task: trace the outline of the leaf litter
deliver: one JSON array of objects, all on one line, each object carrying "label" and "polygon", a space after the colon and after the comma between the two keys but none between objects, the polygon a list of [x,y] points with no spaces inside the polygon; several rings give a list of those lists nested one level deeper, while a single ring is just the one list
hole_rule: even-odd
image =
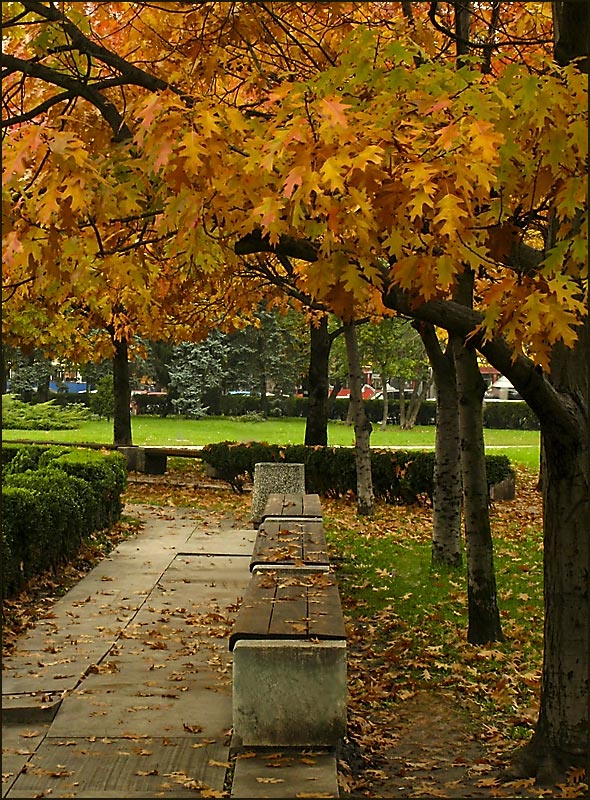
[{"label": "leaf litter", "polygon": [[[397,507],[378,503],[374,519],[359,518],[351,499],[322,499],[328,547],[337,573],[348,635],[349,719],[347,735],[339,752],[338,779],[342,797],[582,797],[589,791],[585,771],[569,770],[565,783],[544,790],[527,780],[501,782],[498,776],[513,750],[530,738],[536,721],[542,649],[542,559],[541,506],[534,475],[517,469],[517,499],[493,504],[491,514],[501,615],[506,642],[494,647],[476,648],[466,643],[466,592],[462,574],[429,575],[431,509],[424,507]],[[51,605],[123,539],[136,533],[139,523],[131,520],[101,533],[102,539],[59,576],[45,575],[5,603],[4,655],[11,652],[18,637],[39,619],[51,620]],[[165,507],[188,506],[206,525],[233,517],[236,526],[248,527],[250,497],[235,494],[222,484],[169,486],[170,474],[147,481],[133,481],[127,489],[126,502],[155,503],[165,516]],[[162,790],[174,784],[199,791],[203,797],[227,797],[183,773],[168,773]],[[224,637],[232,619],[193,619],[186,620],[189,625],[209,623],[209,635]],[[312,792],[296,796],[322,796]],[[124,738],[144,738],[123,733]],[[186,608],[171,613],[186,614]]]}]

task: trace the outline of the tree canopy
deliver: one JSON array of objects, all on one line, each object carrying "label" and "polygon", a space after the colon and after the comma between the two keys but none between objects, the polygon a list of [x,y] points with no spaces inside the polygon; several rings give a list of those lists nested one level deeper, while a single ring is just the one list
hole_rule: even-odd
[{"label": "tree canopy", "polygon": [[[588,509],[587,122],[588,4],[564,0],[552,3],[313,3],[46,3],[3,3],[3,331],[74,351],[83,339],[106,329],[112,347],[138,333],[151,338],[199,339],[221,322],[238,327],[261,297],[259,279],[243,273],[244,260],[266,255],[288,270],[294,289],[348,322],[387,307],[458,334],[509,378],[540,419],[544,445],[546,644],[539,723],[524,770],[542,775],[580,755],[587,747]],[[463,274],[473,279],[473,309],[453,299]]]}]

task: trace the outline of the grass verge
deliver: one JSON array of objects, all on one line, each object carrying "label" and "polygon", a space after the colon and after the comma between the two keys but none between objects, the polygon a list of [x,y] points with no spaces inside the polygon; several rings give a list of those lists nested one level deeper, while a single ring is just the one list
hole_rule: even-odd
[{"label": "grass verge", "polygon": [[[301,418],[288,418],[270,419],[258,422],[220,417],[207,417],[200,420],[185,420],[177,417],[163,418],[146,416],[132,418],[133,441],[137,445],[168,446],[200,446],[211,442],[228,441],[246,442],[251,441],[263,441],[273,444],[301,444],[304,440],[305,420]],[[522,465],[533,471],[538,469],[539,459],[539,432],[531,431],[486,429],[484,433],[487,451],[494,454],[505,453],[514,463]],[[53,441],[62,443],[83,442],[110,443],[113,439],[112,423],[105,420],[82,421],[76,430],[35,431],[15,429],[3,429],[3,437],[7,440],[15,439]],[[373,447],[418,448],[434,448],[435,427],[431,426],[417,426],[409,431],[403,431],[397,426],[390,426],[383,432],[375,425],[370,441]],[[328,441],[331,446],[351,446],[354,441],[354,430],[343,423],[331,422],[328,427]]]}]

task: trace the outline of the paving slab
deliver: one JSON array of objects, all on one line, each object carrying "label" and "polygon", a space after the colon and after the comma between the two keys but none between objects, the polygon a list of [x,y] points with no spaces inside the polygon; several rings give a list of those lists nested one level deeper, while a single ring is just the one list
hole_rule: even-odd
[{"label": "paving slab", "polygon": [[2,729],[2,791],[4,796],[25,766],[36,752],[49,730],[49,723],[37,724],[3,724]]},{"label": "paving slab", "polygon": [[332,751],[267,748],[237,754],[231,792],[231,798],[290,798],[303,797],[314,798],[339,796],[337,778],[336,754]]},{"label": "paving slab", "polygon": [[227,747],[222,743],[205,743],[183,738],[179,739],[159,737],[137,738],[85,738],[70,736],[66,738],[47,737],[42,748],[29,758],[26,772],[20,777],[16,786],[5,795],[10,798],[29,798],[42,796],[103,798],[192,797],[198,796],[198,790],[223,790],[226,770]]},{"label": "paving slab", "polygon": [[[250,578],[249,565],[257,531],[241,528],[228,519],[219,525],[206,521],[201,510],[127,506],[126,513],[141,518],[145,529],[122,543],[50,609],[49,615],[18,640],[18,646],[3,664],[3,798],[58,797],[126,798],[218,796],[224,788],[229,760],[232,719],[232,659],[227,640]],[[295,796],[295,792],[331,792],[332,762],[321,760],[300,764],[308,777],[298,777],[294,762],[271,774],[285,782],[267,785],[255,780],[254,770],[237,766],[236,796]],[[283,786],[283,793],[260,795],[260,787]],[[269,768],[262,762],[262,778]],[[246,789],[256,784],[257,793]]]}]

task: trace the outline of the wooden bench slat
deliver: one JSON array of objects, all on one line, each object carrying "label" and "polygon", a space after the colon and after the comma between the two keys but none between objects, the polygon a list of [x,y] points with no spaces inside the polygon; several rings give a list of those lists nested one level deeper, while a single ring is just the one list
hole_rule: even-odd
[{"label": "wooden bench slat", "polygon": [[269,517],[314,517],[321,518],[322,514],[320,498],[318,494],[272,493],[269,496],[262,515],[262,521]]},{"label": "wooden bench slat", "polygon": [[239,639],[345,639],[346,636],[336,580],[332,574],[322,573],[301,575],[283,572],[264,572],[253,575],[236,619],[230,639],[230,651]]},{"label": "wooden bench slat", "polygon": [[303,520],[297,521],[265,520],[259,528],[250,564],[251,570],[260,565],[284,565],[291,564],[299,566],[313,565],[328,566],[329,562],[325,537],[321,520]]},{"label": "wooden bench slat", "polygon": [[294,636],[304,638],[309,637],[308,622],[308,613],[307,592],[305,587],[286,586],[279,584],[276,591],[274,606],[269,629],[269,635],[274,638],[290,638]]}]

